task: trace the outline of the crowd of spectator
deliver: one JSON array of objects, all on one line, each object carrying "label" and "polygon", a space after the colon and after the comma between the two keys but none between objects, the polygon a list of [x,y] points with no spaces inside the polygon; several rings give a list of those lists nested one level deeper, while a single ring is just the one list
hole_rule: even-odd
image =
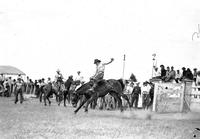
[{"label": "crowd of spectator", "polygon": [[155,66],[154,65],[153,70],[154,68],[153,75],[152,79],[159,79],[165,82],[172,82],[179,83],[185,80],[185,79],[193,81],[195,85],[200,85],[200,71],[197,70],[197,68],[194,68],[192,72],[190,68],[188,68],[182,67],[182,70],[176,69],[178,70],[174,70],[174,69],[173,65],[172,67],[167,67],[166,70],[164,65],[160,65],[160,69],[157,69],[159,68]]}]

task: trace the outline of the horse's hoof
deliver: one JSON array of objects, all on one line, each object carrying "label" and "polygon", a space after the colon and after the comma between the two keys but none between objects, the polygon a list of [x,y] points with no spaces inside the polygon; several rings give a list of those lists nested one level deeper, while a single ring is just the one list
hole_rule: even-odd
[{"label": "horse's hoof", "polygon": [[85,112],[88,113],[88,111],[89,110],[85,109]]},{"label": "horse's hoof", "polygon": [[77,114],[77,111],[74,111],[74,114]]},{"label": "horse's hoof", "polygon": [[66,105],[63,106],[66,107]]},{"label": "horse's hoof", "polygon": [[47,106],[47,104],[43,104],[46,106]]}]

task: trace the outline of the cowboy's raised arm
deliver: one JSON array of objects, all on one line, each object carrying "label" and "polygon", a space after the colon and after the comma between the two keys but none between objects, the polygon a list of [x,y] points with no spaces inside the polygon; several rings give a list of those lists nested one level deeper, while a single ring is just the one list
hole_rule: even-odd
[{"label": "cowboy's raised arm", "polygon": [[114,60],[114,58],[111,58],[110,62],[106,63],[103,64],[106,65],[107,65],[113,62]]}]

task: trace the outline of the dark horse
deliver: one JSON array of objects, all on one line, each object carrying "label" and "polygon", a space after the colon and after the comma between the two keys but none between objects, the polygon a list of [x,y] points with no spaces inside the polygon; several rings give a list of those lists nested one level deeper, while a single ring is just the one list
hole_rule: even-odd
[{"label": "dark horse", "polygon": [[48,84],[47,84],[43,87],[44,97],[44,103],[46,107],[46,98],[48,101],[50,106],[51,102],[49,98],[50,98],[51,95],[52,97],[53,93],[56,97],[56,100],[58,103],[59,106],[63,99],[64,101],[64,106],[66,106],[66,102],[67,96],[69,92],[69,86],[71,86],[67,84],[63,85],[59,90],[59,88],[57,84],[53,82],[54,83]]},{"label": "dark horse", "polygon": [[82,97],[80,96],[84,96],[85,98],[80,104],[78,108],[73,112],[76,113],[77,113],[82,106],[86,103],[85,108],[85,112],[89,111],[88,110],[88,105],[98,98],[101,97],[103,97],[109,93],[112,96],[116,99],[119,105],[121,111],[123,111],[122,104],[121,96],[122,97],[128,102],[130,108],[130,103],[128,98],[124,93],[123,95],[123,90],[125,86],[122,80],[108,79],[110,80],[103,80],[99,82],[98,83],[97,87],[94,90],[94,92],[89,90],[92,86],[93,82],[91,81],[88,82],[84,84],[79,88],[77,89],[75,93],[72,94],[72,99],[71,97],[72,104],[75,108],[77,104],[79,99]]}]

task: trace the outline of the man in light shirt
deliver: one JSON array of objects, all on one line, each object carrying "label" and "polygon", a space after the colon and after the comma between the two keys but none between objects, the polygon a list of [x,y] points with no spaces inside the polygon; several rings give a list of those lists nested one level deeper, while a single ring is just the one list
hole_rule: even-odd
[{"label": "man in light shirt", "polygon": [[83,83],[83,79],[84,79],[82,75],[81,77],[81,72],[79,70],[77,73],[77,77],[75,78],[75,82],[79,85]]},{"label": "man in light shirt", "polygon": [[175,79],[176,83],[179,83],[181,79],[182,74],[181,74],[179,70],[177,70],[176,73]]},{"label": "man in light shirt", "polygon": [[75,91],[77,87],[78,88],[84,83],[83,79],[84,79],[82,75],[81,77],[81,72],[79,71],[76,73],[78,74],[74,81],[76,86],[75,89]]},{"label": "man in light shirt", "polygon": [[95,75],[90,78],[94,81],[94,83],[91,89],[90,90],[90,91],[94,91],[94,89],[97,85],[98,82],[103,79],[104,76],[105,66],[113,62],[114,60],[115,59],[111,58],[110,62],[106,63],[102,63],[101,60],[96,59],[94,60],[94,64],[96,64],[96,70]]},{"label": "man in light shirt", "polygon": [[149,94],[151,87],[148,83],[147,80],[145,83],[144,81],[142,88],[141,86],[141,91],[143,99],[142,98],[143,102],[143,104],[142,102],[144,109],[145,107],[147,104],[146,104],[149,99],[150,95],[149,97]]},{"label": "man in light shirt", "polygon": [[47,84],[51,84],[52,82],[50,77],[48,77],[47,82]]}]

